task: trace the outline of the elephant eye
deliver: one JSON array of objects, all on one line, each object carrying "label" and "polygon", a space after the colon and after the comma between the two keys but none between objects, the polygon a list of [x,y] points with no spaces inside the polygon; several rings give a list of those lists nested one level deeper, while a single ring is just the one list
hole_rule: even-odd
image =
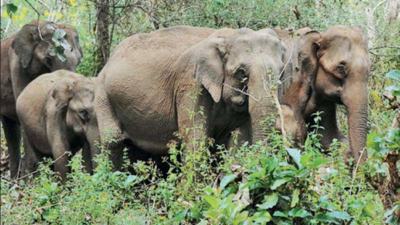
[{"label": "elephant eye", "polygon": [[80,110],[79,113],[79,114],[84,121],[88,121],[90,118],[88,111],[83,109],[84,110]]},{"label": "elephant eye", "polygon": [[248,81],[248,76],[246,72],[245,73],[244,69],[238,69],[234,76],[242,83],[247,83]]},{"label": "elephant eye", "polygon": [[343,76],[347,75],[346,74],[345,67],[345,62],[341,62],[336,68],[337,71]]}]

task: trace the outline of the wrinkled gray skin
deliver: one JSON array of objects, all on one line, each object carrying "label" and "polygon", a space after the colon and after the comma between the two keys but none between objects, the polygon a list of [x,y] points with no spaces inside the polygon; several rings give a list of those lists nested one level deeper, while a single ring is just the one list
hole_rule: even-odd
[{"label": "wrinkled gray skin", "polygon": [[[154,155],[168,155],[167,144],[172,140],[177,140],[173,133],[177,132],[187,141],[207,137],[213,138],[217,144],[227,144],[231,131],[246,124],[251,124],[251,139],[258,140],[264,136],[260,123],[263,111],[271,111],[263,81],[268,81],[267,71],[271,70],[273,76],[278,76],[284,65],[285,50],[278,36],[270,28],[256,32],[249,29],[226,29],[216,30],[207,28],[187,27],[183,26],[161,30],[146,34],[135,35],[121,42],[98,77],[96,89],[96,109],[102,141],[111,151],[112,161],[118,170],[121,166],[121,159],[123,144],[129,144],[137,155],[143,154]],[[196,114],[192,120],[189,116],[189,110],[196,111],[202,109],[206,123],[200,114]],[[185,128],[190,128],[203,125],[202,128],[185,132]],[[254,97],[249,97],[238,90],[247,92]],[[191,97],[196,93],[200,93],[194,101]]]},{"label": "wrinkled gray skin", "polygon": [[38,162],[44,157],[52,157],[55,161],[54,170],[59,173],[64,182],[66,178],[66,174],[68,170],[67,163],[70,156],[66,153],[72,153],[72,157],[81,147],[83,157],[87,171],[91,173],[93,169],[92,158],[100,151],[95,143],[100,141],[96,115],[94,109],[94,79],[85,77],[81,75],[65,70],[59,70],[55,72],[43,75],[33,81],[26,87],[17,100],[16,106],[19,119],[24,132],[24,140],[26,155],[25,160],[27,172],[33,172],[36,168]]},{"label": "wrinkled gray skin", "polygon": [[[19,32],[1,42],[1,119],[7,143],[10,159],[10,172],[12,178],[16,178],[18,174],[20,158],[20,149],[21,133],[15,107],[15,100],[26,86],[34,79],[42,74],[47,73],[61,69],[65,69],[75,71],[83,55],[76,29],[68,25],[61,25],[35,20],[21,28]],[[63,62],[56,56],[49,56],[50,43],[54,30],[46,28],[48,24],[52,25],[56,28],[65,30],[67,34],[66,39],[73,49],[73,51],[65,50],[67,61]],[[39,29],[41,36],[39,35]]]},{"label": "wrinkled gray skin", "polygon": [[[297,122],[297,140],[304,142],[307,132],[306,124],[313,124],[312,114],[318,111],[323,111],[322,118],[320,124],[325,129],[318,129],[319,133],[323,135],[322,142],[324,149],[328,148],[334,138],[349,145],[345,153],[345,159],[353,158],[361,163],[366,161],[366,152],[361,156],[366,144],[368,115],[368,92],[367,87],[370,68],[370,62],[365,38],[361,29],[353,27],[339,26],[334,26],[323,32],[314,31],[308,28],[303,28],[291,34],[287,31],[275,29],[279,36],[283,39],[292,55],[293,74],[288,77],[282,76],[283,84],[280,90],[281,103],[286,114],[292,114]],[[337,127],[336,110],[337,103],[347,107],[349,141],[342,134]]]}]

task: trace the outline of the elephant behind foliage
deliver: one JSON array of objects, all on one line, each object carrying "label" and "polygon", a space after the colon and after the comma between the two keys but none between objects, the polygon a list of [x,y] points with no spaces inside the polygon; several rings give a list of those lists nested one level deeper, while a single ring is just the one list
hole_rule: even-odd
[{"label": "elephant behind foliage", "polygon": [[26,87],[17,100],[17,111],[24,134],[25,159],[26,169],[30,172],[35,170],[38,162],[44,157],[52,157],[55,161],[54,170],[59,173],[65,182],[67,170],[67,162],[69,158],[82,148],[82,153],[87,172],[92,172],[94,165],[92,158],[99,153],[99,149],[96,143],[100,141],[97,123],[97,118],[94,109],[94,100],[95,96],[94,89],[94,78],[88,78],[72,72],[64,70],[59,70],[55,72],[43,75],[33,81]]},{"label": "elephant behind foliage", "polygon": [[[368,79],[370,68],[370,61],[367,48],[367,43],[361,29],[355,27],[339,26],[330,27],[326,32],[320,32],[306,28],[295,31],[289,31],[278,29],[274,29],[286,44],[291,55],[293,73],[281,77],[283,84],[279,90],[280,100],[284,113],[293,115],[297,123],[297,128],[301,142],[305,140],[307,131],[306,124],[313,124],[312,114],[318,111],[322,111],[320,125],[325,129],[317,129],[323,136],[321,140],[324,148],[328,148],[334,138],[350,145],[345,154],[346,159],[353,158],[364,164],[366,157],[366,153],[364,149],[366,144],[368,116]],[[340,133],[337,125],[336,108],[337,104],[346,106],[347,112],[349,140]]]},{"label": "elephant behind foliage", "polygon": [[288,58],[286,48],[274,31],[267,29],[256,31],[248,29],[223,29],[217,30],[205,28],[181,26],[156,31],[148,34],[140,34],[132,36],[120,43],[99,75],[96,88],[96,108],[102,140],[111,151],[111,156],[116,169],[121,167],[122,151],[123,145],[129,145],[136,154],[144,153],[154,155],[168,155],[168,142],[176,139],[175,132],[179,133],[188,144],[203,137],[213,138],[216,144],[227,144],[231,133],[236,128],[249,125],[251,127],[250,138],[255,141],[262,139],[265,133],[260,123],[263,118],[263,112],[272,112],[272,104],[264,85],[271,81],[271,76],[279,77]]},{"label": "elephant behind foliage", "polygon": [[[21,134],[17,115],[15,107],[15,101],[22,91],[29,83],[40,75],[61,69],[75,71],[83,55],[81,46],[79,42],[79,37],[76,29],[69,25],[63,25],[50,22],[45,22],[38,20],[34,20],[20,29],[20,31],[8,38],[1,41],[1,119],[7,143],[10,159],[10,169],[11,177],[14,178],[18,176],[20,153],[20,148]],[[64,52],[67,61],[61,61],[58,57],[51,54],[52,37],[56,29],[63,29],[66,33],[65,39],[72,48],[71,52],[68,48]]]}]

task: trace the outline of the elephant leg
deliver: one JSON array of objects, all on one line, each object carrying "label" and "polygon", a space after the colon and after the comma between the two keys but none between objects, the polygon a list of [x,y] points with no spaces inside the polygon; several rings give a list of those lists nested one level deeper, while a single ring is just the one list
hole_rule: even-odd
[{"label": "elephant leg", "polygon": [[100,133],[101,143],[105,149],[110,151],[110,158],[113,164],[115,170],[119,170],[122,168],[123,160],[123,151],[124,147],[123,140],[124,140],[123,133],[117,118],[108,98],[104,88],[100,82],[96,89],[96,94],[95,107],[99,129]]},{"label": "elephant leg", "polygon": [[[245,122],[238,128],[238,130],[239,132],[236,140],[238,145],[240,146],[247,142],[251,145],[252,144],[251,127],[251,121],[249,120]],[[235,142],[233,134],[231,134],[228,141],[227,140],[226,148],[229,149],[235,146]],[[233,155],[236,152],[232,152]]]},{"label": "elephant leg", "polygon": [[6,138],[9,155],[10,175],[12,179],[13,179],[17,178],[19,174],[21,154],[20,150],[21,136],[21,130],[19,124],[15,121],[9,118],[2,116],[1,119],[3,126],[5,137]]},{"label": "elephant leg", "polygon": [[66,181],[66,176],[69,171],[68,164],[68,158],[69,160],[68,152],[66,151],[55,151],[54,153],[53,151],[54,167],[54,171],[59,174],[60,178],[61,176],[62,183],[65,183]]},{"label": "elephant leg", "polygon": [[37,171],[38,167],[38,164],[44,157],[45,156],[35,149],[35,148],[31,143],[25,134],[23,134],[23,142],[25,153],[22,169],[22,176],[26,177],[25,181],[29,181],[27,179],[29,178],[29,174],[33,173],[34,178],[35,177],[39,175]]},{"label": "elephant leg", "polygon": [[89,143],[85,142],[83,146],[82,151],[83,164],[85,168],[87,173],[93,174],[92,159],[93,161],[92,157]]},{"label": "elephant leg", "polygon": [[323,114],[321,116],[320,126],[324,127],[323,128],[318,130],[319,134],[323,135],[322,136],[321,143],[324,149],[328,149],[335,138],[345,144],[347,144],[344,154],[344,158],[347,163],[348,159],[352,157],[348,143],[349,143],[347,139],[339,130],[337,124],[336,109],[336,105],[332,103],[333,104],[325,104],[318,108],[318,111],[323,111]]}]

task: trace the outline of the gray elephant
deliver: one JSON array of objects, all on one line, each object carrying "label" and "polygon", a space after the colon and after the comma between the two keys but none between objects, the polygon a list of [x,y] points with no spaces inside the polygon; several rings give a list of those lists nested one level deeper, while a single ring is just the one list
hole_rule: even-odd
[{"label": "gray elephant", "polygon": [[96,142],[100,142],[100,135],[98,130],[96,114],[94,110],[94,78],[88,78],[72,72],[64,70],[59,70],[52,73],[42,75],[33,81],[26,87],[17,100],[16,107],[19,119],[24,132],[24,139],[26,155],[25,157],[26,169],[30,172],[34,171],[36,166],[36,162],[46,156],[51,157],[55,160],[54,168],[56,172],[60,173],[62,180],[65,181],[68,169],[67,164],[69,158],[69,154],[74,155],[78,150],[82,148],[82,153],[87,171],[91,173],[95,165],[91,159],[100,152]]},{"label": "gray elephant", "polygon": [[[20,156],[20,149],[21,133],[15,107],[15,100],[26,86],[34,79],[42,74],[51,72],[60,69],[65,69],[75,71],[83,55],[76,29],[68,25],[62,25],[35,20],[21,28],[19,32],[6,39],[1,41],[1,119],[7,143],[10,159],[10,169],[11,177],[14,178],[18,176]],[[66,62],[61,61],[58,57],[50,55],[51,41],[55,29],[63,29],[66,33],[65,39],[72,48],[72,51],[68,50],[63,51],[66,57]]]},{"label": "gray elephant", "polygon": [[324,32],[320,32],[305,28],[295,31],[275,30],[283,39],[292,55],[293,74],[285,74],[282,78],[283,84],[280,89],[281,103],[286,114],[291,114],[297,122],[297,128],[301,141],[305,140],[307,131],[306,124],[314,124],[311,114],[323,110],[322,119],[320,125],[325,128],[317,130],[323,136],[322,140],[323,148],[328,148],[334,138],[348,144],[347,138],[338,130],[336,114],[336,104],[346,105],[348,116],[349,149],[345,153],[345,159],[353,158],[363,164],[366,159],[366,152],[361,156],[366,144],[368,116],[368,79],[370,68],[370,61],[367,48],[366,40],[361,29],[354,27],[334,26]]},{"label": "gray elephant", "polygon": [[96,109],[102,141],[111,151],[112,162],[117,169],[121,168],[122,150],[124,144],[131,146],[135,154],[168,155],[168,142],[175,139],[174,133],[178,132],[185,140],[197,140],[202,137],[214,138],[216,144],[227,144],[231,131],[246,124],[251,124],[252,141],[264,139],[264,131],[260,123],[263,118],[263,112],[272,110],[265,84],[273,77],[278,77],[283,70],[287,56],[284,45],[274,31],[267,29],[256,31],[248,29],[224,29],[218,30],[203,28],[181,26],[161,30],[146,34],[135,35],[120,43],[99,75],[96,87]]}]

